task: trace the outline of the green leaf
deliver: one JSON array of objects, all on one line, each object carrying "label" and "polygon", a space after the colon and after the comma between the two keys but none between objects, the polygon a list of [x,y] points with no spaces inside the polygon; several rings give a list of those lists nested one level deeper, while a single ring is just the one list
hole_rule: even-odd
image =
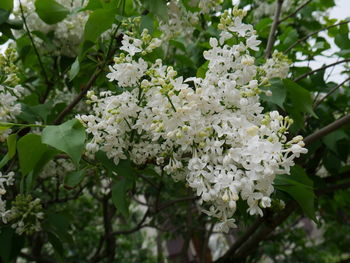
[{"label": "green leaf", "polygon": [[132,184],[130,180],[128,180],[124,178],[115,183],[112,187],[112,201],[117,209],[124,217],[124,218],[128,218],[129,214],[129,202],[127,198],[127,191],[131,188]]},{"label": "green leaf", "polygon": [[78,171],[70,172],[65,176],[64,183],[67,186],[71,188],[73,188],[80,184],[83,179],[85,175],[85,170],[80,170]]},{"label": "green leaf", "polygon": [[207,61],[199,67],[196,74],[196,77],[201,78],[205,78],[206,73],[208,69],[209,61]]},{"label": "green leaf", "polygon": [[74,119],[57,126],[48,126],[43,130],[42,135],[42,142],[68,154],[76,165],[78,164],[81,158],[85,145],[85,141],[86,137],[85,130],[81,123],[78,120]]},{"label": "green leaf", "polygon": [[76,77],[79,72],[80,68],[79,58],[77,57],[73,64],[72,64],[68,74],[69,78],[70,82],[71,81]]},{"label": "green leaf", "polygon": [[5,263],[8,262],[14,262],[15,259],[19,254],[24,244],[24,237],[16,234],[14,229],[13,229],[9,226],[7,227],[3,227],[1,228],[0,237],[0,261]]},{"label": "green leaf", "polygon": [[294,128],[300,128],[304,127],[304,115],[307,113],[311,114],[312,117],[318,118],[314,111],[312,107],[313,103],[310,92],[302,87],[296,83],[288,79],[284,79],[283,82],[285,87],[287,91],[287,99],[292,103],[288,107],[285,105],[288,112],[295,122]]},{"label": "green leaf", "polygon": [[5,164],[6,166],[7,162],[13,158],[16,152],[16,146],[17,138],[17,134],[11,134],[7,139],[7,143],[8,151],[1,161],[0,164],[0,170]]},{"label": "green leaf", "polygon": [[4,23],[8,20],[10,13],[10,12],[1,8],[0,9],[0,25]]},{"label": "green leaf", "polygon": [[337,147],[337,142],[343,139],[347,139],[350,137],[342,130],[337,130],[325,136],[322,140],[329,149],[336,153],[338,152]]},{"label": "green leaf", "polygon": [[63,20],[70,12],[68,9],[60,4],[53,0],[36,0],[35,3],[36,12],[43,21],[48,24],[55,24]]},{"label": "green leaf", "polygon": [[284,109],[283,104],[285,100],[286,96],[286,89],[281,79],[272,79],[270,80],[271,86],[267,87],[266,90],[270,90],[272,92],[272,96],[267,96],[263,93],[261,94],[261,98],[266,101],[277,105],[283,109]]},{"label": "green leaf", "polygon": [[316,221],[315,213],[314,202],[315,197],[313,189],[313,182],[308,177],[303,168],[297,165],[291,168],[291,175],[280,175],[276,176],[274,183],[275,188],[284,192],[290,195],[299,205],[302,209],[305,214],[310,218]]},{"label": "green leaf", "polygon": [[12,11],[13,7],[13,0],[1,0],[0,3],[0,9],[3,9],[8,11]]},{"label": "green leaf", "polygon": [[36,165],[40,160],[45,152],[48,150],[48,146],[42,143],[41,140],[41,136],[40,136],[36,134],[28,134],[18,140],[17,146],[20,168],[23,175],[26,175],[34,169]]},{"label": "green leaf", "polygon": [[147,9],[152,13],[156,15],[162,19],[165,20],[168,18],[168,10],[166,2],[166,0],[144,0],[142,1]]},{"label": "green leaf", "polygon": [[115,16],[116,14],[115,10],[102,9],[98,9],[91,13],[87,22],[85,26],[84,33],[84,42],[87,41],[95,42],[98,37],[112,26],[115,20]]},{"label": "green leaf", "polygon": [[85,11],[86,10],[90,10],[92,11],[103,7],[100,0],[89,0],[88,4],[86,6],[83,10]]}]

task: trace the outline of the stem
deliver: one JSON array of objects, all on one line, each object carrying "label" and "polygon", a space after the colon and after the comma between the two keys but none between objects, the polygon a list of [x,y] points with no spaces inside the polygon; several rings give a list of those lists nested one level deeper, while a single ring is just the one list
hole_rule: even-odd
[{"label": "stem", "polygon": [[346,59],[332,63],[333,64],[326,65],[322,67],[316,69],[305,73],[299,76],[292,81],[297,82],[302,79],[317,72],[328,68],[342,63],[348,62],[350,61],[349,57],[348,59]]},{"label": "stem", "polygon": [[272,51],[273,46],[275,42],[275,37],[277,29],[279,22],[279,18],[281,13],[282,3],[283,5],[283,0],[277,0],[277,5],[274,17],[274,19],[270,32],[269,36],[266,50],[265,55],[265,59],[271,57]]},{"label": "stem", "polygon": [[171,105],[172,108],[176,113],[177,111],[174,105],[171,100],[171,99],[167,93],[166,96],[168,100]]},{"label": "stem", "polygon": [[307,1],[302,4],[292,13],[283,18],[278,22],[279,24],[283,22],[289,18],[295,16],[297,13],[311,2],[313,1],[311,0],[309,0]]},{"label": "stem", "polygon": [[[101,66],[101,68],[97,68],[91,77],[88,82],[82,90],[74,99],[58,116],[55,120],[54,123],[56,125],[60,124],[65,117],[65,116],[69,114],[73,109],[82,99],[90,88],[92,87],[100,73],[102,72],[104,67],[108,62],[110,58],[113,54],[113,50],[112,48],[114,40],[114,38],[115,37],[111,37],[111,39],[107,53],[106,57],[103,62]],[[118,31],[120,26],[122,26],[120,22],[114,32],[114,36],[115,36]]]},{"label": "stem", "polygon": [[336,24],[332,25],[329,26],[316,31],[310,33],[304,37],[298,40],[290,46],[283,52],[286,53],[287,53],[293,48],[300,43],[301,43],[306,40],[310,37],[319,33],[320,32],[324,31],[337,26],[348,23],[350,22],[350,20],[348,20],[346,21],[340,22]]},{"label": "stem", "polygon": [[313,109],[317,108],[324,100],[332,94],[338,89],[342,86],[347,82],[350,80],[350,77],[348,78],[341,83],[336,86],[329,91],[326,95],[317,102],[314,104]]},{"label": "stem", "polygon": [[45,68],[41,59],[40,53],[39,53],[34,41],[34,40],[31,34],[27,24],[23,9],[23,7],[20,0],[19,0],[19,4],[21,13],[22,20],[29,38],[33,47],[34,51],[36,55],[41,69],[46,83],[51,85],[45,69]]}]

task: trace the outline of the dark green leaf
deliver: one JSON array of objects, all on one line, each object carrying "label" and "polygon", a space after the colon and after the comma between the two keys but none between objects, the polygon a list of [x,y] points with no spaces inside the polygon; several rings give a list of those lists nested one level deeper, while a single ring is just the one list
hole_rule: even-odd
[{"label": "dark green leaf", "polygon": [[80,183],[83,179],[85,175],[85,170],[81,170],[79,171],[69,172],[65,177],[64,184],[67,186],[71,188],[73,188],[80,184]]},{"label": "dark green leaf", "polygon": [[17,138],[17,134],[11,134],[7,139],[7,144],[8,150],[6,154],[3,158],[0,163],[0,170],[5,164],[6,166],[7,162],[13,158],[16,152],[16,146]]},{"label": "dark green leaf", "polygon": [[283,104],[285,100],[286,96],[286,89],[284,85],[283,84],[282,80],[278,79],[272,79],[270,80],[271,86],[267,87],[266,89],[271,91],[272,92],[272,96],[267,96],[263,93],[261,94],[261,98],[266,101],[269,102],[273,103],[284,109]]},{"label": "dark green leaf", "polygon": [[315,196],[313,190],[313,182],[308,177],[303,168],[297,165],[291,168],[291,175],[280,175],[276,176],[274,183],[275,188],[279,190],[283,191],[289,194],[300,206],[306,215],[312,219],[316,221],[314,203]]}]

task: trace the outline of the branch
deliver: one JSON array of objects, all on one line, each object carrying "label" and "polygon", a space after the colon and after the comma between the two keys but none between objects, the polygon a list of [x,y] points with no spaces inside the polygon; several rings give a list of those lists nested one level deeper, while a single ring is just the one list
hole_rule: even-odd
[{"label": "branch", "polygon": [[81,91],[74,99],[58,116],[55,120],[54,123],[56,125],[60,124],[67,114],[69,114],[72,110],[80,101],[85,95],[87,92],[93,85],[99,75],[102,71],[101,67],[95,70],[95,71],[91,77],[88,82],[85,86]]},{"label": "branch", "polygon": [[283,18],[278,22],[279,24],[283,22],[289,18],[295,16],[297,13],[311,2],[313,1],[311,0],[309,0],[307,1],[302,4],[292,13]]},{"label": "branch", "polygon": [[347,115],[337,120],[321,129],[310,135],[305,138],[304,141],[305,144],[309,144],[319,139],[336,130],[340,128],[345,125],[350,124],[350,114]]},{"label": "branch", "polygon": [[281,9],[283,4],[283,0],[277,0],[277,5],[274,17],[274,19],[270,32],[269,36],[266,50],[265,55],[265,59],[271,57],[272,49],[275,42],[275,37],[277,29],[279,22],[279,18],[281,13]]},{"label": "branch", "polygon": [[315,31],[310,33],[304,37],[298,40],[290,46],[283,52],[286,53],[287,53],[293,48],[297,45],[308,39],[310,37],[319,33],[320,32],[324,31],[337,26],[348,23],[350,22],[350,20],[345,21],[341,22],[340,22],[336,24],[328,26],[319,30]]},{"label": "branch", "polygon": [[111,36],[111,41],[110,41],[106,57],[102,64],[100,68],[97,68],[85,86],[81,91],[74,99],[58,116],[55,120],[54,123],[56,125],[60,124],[66,115],[70,113],[73,109],[81,100],[85,95],[90,88],[92,87],[100,73],[102,72],[104,67],[108,62],[111,56],[113,56],[113,47],[112,49],[114,39],[118,31],[121,24],[120,22],[114,31],[113,36]]},{"label": "branch", "polygon": [[335,62],[331,64],[326,65],[311,71],[305,73],[299,76],[292,81],[297,82],[302,79],[308,76],[313,74],[314,73],[328,68],[336,65],[339,64],[343,63],[348,62],[350,61],[350,58],[347,59],[346,59],[339,61]]},{"label": "branch", "polygon": [[110,235],[115,235],[130,234],[135,232],[146,226],[146,225],[143,224],[147,218],[149,214],[149,210],[147,210],[144,215],[140,222],[133,228],[132,228],[128,230],[121,230],[112,232]]},{"label": "branch", "polygon": [[324,100],[332,94],[338,89],[342,86],[347,82],[350,80],[350,77],[348,78],[341,83],[336,86],[329,91],[326,95],[317,102],[314,104],[313,109],[317,108]]}]

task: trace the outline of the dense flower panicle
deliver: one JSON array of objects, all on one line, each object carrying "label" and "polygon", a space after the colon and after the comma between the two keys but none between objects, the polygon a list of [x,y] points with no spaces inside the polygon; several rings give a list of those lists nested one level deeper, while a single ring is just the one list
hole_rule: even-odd
[{"label": "dense flower panicle", "polygon": [[[54,25],[49,25],[42,21],[35,10],[35,0],[22,0],[21,2],[28,27],[30,31],[37,31],[46,34],[53,32],[52,42],[55,47],[53,51],[46,41],[38,37],[35,37],[35,41],[41,50],[46,50],[46,52],[53,52],[57,55],[62,55],[70,57],[74,57],[76,55],[83,36],[84,28],[88,18],[88,11],[78,11],[86,5],[87,1],[55,0],[60,4],[66,8],[69,9],[70,13],[66,18]],[[21,16],[19,5],[15,11],[16,16]]]},{"label": "dense flower panicle", "polygon": [[[142,52],[143,40],[130,42],[128,37],[124,37],[122,50],[128,52],[117,57],[108,77],[111,81],[115,80],[124,90],[121,94],[115,95],[110,92],[104,92],[97,96],[91,91],[88,95],[89,101],[93,106],[94,114],[78,116],[92,136],[92,140],[86,147],[91,154],[101,150],[117,163],[121,159],[130,158],[135,164],[140,165],[151,162],[156,164],[176,180],[185,180],[200,198],[199,203],[206,214],[219,218],[222,222],[217,227],[226,232],[236,224],[232,217],[236,210],[238,199],[245,200],[249,207],[247,211],[252,215],[263,215],[262,209],[271,206],[270,197],[274,190],[272,184],[276,175],[289,172],[295,158],[306,152],[301,136],[296,136],[291,140],[287,140],[288,129],[292,123],[291,118],[282,116],[276,111],[264,113],[259,100],[260,86],[266,84],[268,78],[274,75],[270,70],[276,71],[279,65],[285,66],[274,61],[262,66],[265,70],[261,70],[255,64],[255,58],[250,54],[251,50],[256,51],[260,43],[252,26],[244,24],[242,20],[245,14],[243,10],[234,9],[230,15],[227,11],[222,15],[219,27],[222,31],[219,39],[210,38],[211,49],[204,52],[204,57],[208,62],[208,69],[204,78],[196,77],[184,80],[171,66],[167,66],[159,59],[152,64],[138,57]],[[244,38],[235,45],[227,45],[225,40]]]},{"label": "dense flower panicle", "polygon": [[[20,97],[24,94],[24,89],[19,83],[19,79],[18,75],[19,71],[15,63],[17,59],[17,55],[15,50],[13,47],[9,47],[5,52],[5,55],[0,54],[0,122],[10,122],[14,120],[17,115],[21,113],[21,107],[18,101]],[[0,142],[5,141],[8,136],[11,132],[11,129],[9,129],[0,131]]]},{"label": "dense flower panicle", "polygon": [[14,177],[15,173],[14,172],[10,172],[6,174],[3,174],[1,171],[0,173],[0,218],[3,223],[7,223],[7,219],[9,215],[10,211],[6,209],[6,200],[2,198],[7,192],[6,188],[7,188],[13,185],[14,183]]}]

